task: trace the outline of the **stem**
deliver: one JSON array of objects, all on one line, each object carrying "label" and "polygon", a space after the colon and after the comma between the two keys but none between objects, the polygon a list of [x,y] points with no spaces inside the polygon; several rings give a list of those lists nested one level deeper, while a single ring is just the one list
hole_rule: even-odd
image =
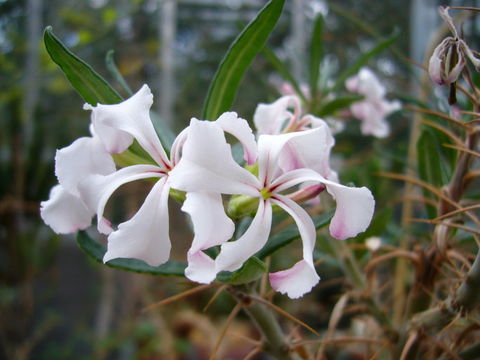
[{"label": "stem", "polygon": [[253,301],[251,296],[257,294],[244,292],[246,288],[242,286],[232,287],[234,286],[228,288],[233,297],[241,304],[244,306],[244,310],[255,325],[264,338],[263,350],[280,360],[294,360],[298,359],[297,355],[292,353],[292,349],[283,332],[276,318],[269,308],[262,304]]}]

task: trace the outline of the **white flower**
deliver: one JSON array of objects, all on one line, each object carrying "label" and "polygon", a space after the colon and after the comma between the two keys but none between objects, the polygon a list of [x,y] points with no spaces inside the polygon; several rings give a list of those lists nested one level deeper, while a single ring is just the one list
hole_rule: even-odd
[{"label": "white flower", "polygon": [[[144,85],[135,95],[120,104],[110,105],[87,106],[92,112],[92,121],[99,135],[111,151],[122,152],[128,148],[135,138],[154,162],[129,166],[107,175],[92,175],[80,185],[81,196],[89,207],[96,209],[99,231],[108,235],[108,248],[104,258],[105,262],[115,258],[133,258],[140,259],[151,265],[157,266],[167,261],[169,257],[171,246],[169,231],[168,199],[171,186],[169,182],[169,174],[179,161],[182,147],[190,132],[189,128],[183,130],[175,139],[169,157],[165,152],[157,136],[149,116],[149,110],[153,101],[153,97],[148,86]],[[157,179],[137,213],[130,219],[118,225],[117,231],[113,229],[109,221],[103,217],[104,209],[109,198],[121,185],[138,179]],[[226,113],[213,123],[218,128],[233,134],[244,144],[246,160],[251,163],[256,158],[254,137],[245,120],[238,119],[235,113]],[[202,191],[202,194],[187,194],[184,210],[190,213],[195,227],[203,229],[215,226],[218,219],[213,217],[201,218],[205,213],[209,214],[210,210],[207,206],[210,198],[217,199],[221,196]],[[217,226],[215,237],[210,246],[227,241],[232,235],[234,227],[230,219],[226,218],[222,229]],[[198,241],[196,236],[189,255],[189,268],[187,274],[193,269],[198,269],[202,259],[195,255]],[[192,279],[196,276],[193,270]]]},{"label": "white flower", "polygon": [[364,99],[353,103],[350,107],[350,110],[354,116],[362,121],[361,128],[362,134],[367,135],[372,135],[381,138],[388,136],[390,132],[390,128],[386,118],[391,113],[400,109],[400,103],[397,101],[389,101],[385,99],[386,89],[380,82],[374,73],[369,68],[362,68],[358,74],[346,80],[346,87],[349,91],[363,95]]},{"label": "white flower", "polygon": [[[331,144],[331,135],[326,123],[314,129],[278,135],[260,135],[258,142],[258,177],[240,166],[234,160],[222,130],[213,123],[202,121],[192,120],[188,139],[184,145],[182,159],[170,173],[170,183],[177,189],[192,192],[216,192],[224,194],[244,194],[258,199],[258,209],[250,226],[238,240],[224,243],[217,258],[209,261],[210,271],[201,281],[207,283],[213,280],[215,274],[221,271],[234,271],[240,268],[246,260],[252,256],[266,244],[271,229],[272,213],[272,205],[277,205],[286,211],[294,220],[299,228],[303,244],[303,258],[290,269],[270,274],[270,281],[273,288],[293,298],[297,298],[309,291],[320,280],[313,265],[313,250],[316,238],[315,227],[309,215],[295,202],[284,191],[302,183],[309,182],[321,183],[336,200],[337,209],[330,225],[330,232],[336,238],[345,239],[365,230],[373,215],[374,201],[369,189],[363,188],[346,187],[326,178],[329,174],[328,157]],[[202,236],[196,230],[196,236]],[[202,248],[208,248],[205,243]]]}]

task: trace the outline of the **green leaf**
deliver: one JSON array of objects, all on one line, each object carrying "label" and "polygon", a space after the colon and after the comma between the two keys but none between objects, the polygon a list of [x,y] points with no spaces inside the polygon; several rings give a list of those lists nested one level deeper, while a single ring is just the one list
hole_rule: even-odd
[{"label": "green leaf", "polygon": [[[274,252],[290,243],[294,240],[300,237],[299,231],[297,225],[293,225],[288,227],[282,231],[270,237],[267,243],[256,255],[258,258],[263,259]],[[325,226],[330,223],[331,218],[333,217],[334,211],[329,212],[324,214],[313,219],[315,227],[317,230]]]},{"label": "green leaf", "polygon": [[204,106],[202,117],[208,120],[215,120],[222,113],[230,109],[241,80],[244,74],[256,55],[263,47],[269,35],[275,26],[282,12],[285,0],[270,0],[264,7],[255,18],[248,24],[231,45],[220,65],[210,85]]},{"label": "green leaf", "polygon": [[300,98],[305,102],[308,102],[300,87],[298,83],[293,76],[289,70],[289,69],[278,57],[268,46],[265,46],[262,51],[262,52],[274,68],[287,82],[291,84]]},{"label": "green leaf", "polygon": [[362,100],[364,97],[360,95],[351,95],[347,96],[338,97],[328,102],[321,106],[319,110],[314,113],[320,117],[330,115],[340,109],[343,109],[349,106],[354,102]]},{"label": "green leaf", "polygon": [[[115,259],[104,264],[110,267],[133,272],[156,275],[173,276],[177,276],[184,277],[184,271],[186,267],[186,264],[174,261],[170,261],[157,267],[151,266],[140,260],[134,259]],[[79,246],[85,253],[98,262],[103,263],[103,257],[106,251],[105,247],[94,240],[84,231],[80,231],[77,235],[76,239]]]},{"label": "green leaf", "polygon": [[320,73],[320,65],[323,55],[323,30],[324,20],[322,14],[319,13],[316,18],[314,24],[313,32],[312,33],[310,51],[311,51],[310,62],[310,91],[312,95],[312,99],[316,98],[318,87],[318,81]]},{"label": "green leaf", "polygon": [[[445,148],[441,145],[440,139],[445,136],[432,128],[425,128],[422,132],[417,142],[417,151],[418,171],[420,179],[438,188],[448,183],[452,171],[447,167],[447,162],[442,156]],[[436,217],[436,209],[432,206],[427,204],[426,208],[430,217]],[[429,198],[433,199],[437,198],[430,192],[424,189],[424,195]],[[445,142],[449,142],[445,138]]]},{"label": "green leaf", "polygon": [[221,282],[237,285],[248,283],[256,280],[262,276],[267,271],[267,267],[265,263],[256,257],[252,257],[246,261],[240,269],[234,272],[220,272],[217,276],[217,280]]},{"label": "green leaf", "polygon": [[361,68],[367,64],[369,60],[377,55],[392,45],[396,41],[400,34],[400,30],[395,29],[392,34],[387,38],[381,41],[380,42],[358,58],[352,65],[338,76],[335,84],[330,91],[335,91],[343,87],[345,82],[347,78],[358,73]]},{"label": "green leaf", "polygon": [[113,50],[109,50],[106,55],[105,61],[107,69],[113,77],[118,83],[128,96],[132,96],[134,94],[133,93],[130,87],[118,69],[114,60],[114,52]]},{"label": "green leaf", "polygon": [[93,70],[93,68],[74,54],[54,35],[49,25],[44,32],[44,41],[46,49],[52,59],[61,69],[71,84],[86,102],[94,106],[98,103],[107,104],[115,104],[120,102],[124,99],[109,85],[109,83]]}]

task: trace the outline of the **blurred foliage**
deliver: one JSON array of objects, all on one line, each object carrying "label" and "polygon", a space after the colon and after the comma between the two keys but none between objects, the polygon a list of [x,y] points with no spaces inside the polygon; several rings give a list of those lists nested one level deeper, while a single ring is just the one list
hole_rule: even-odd
[{"label": "blurred foliage", "polygon": [[[61,241],[38,220],[38,203],[46,198],[55,180],[53,165],[55,149],[66,146],[75,138],[87,135],[89,114],[82,110],[82,100],[50,59],[38,33],[39,77],[27,79],[29,53],[27,14],[29,2],[25,0],[1,0],[0,5],[0,243],[0,322],[2,342],[0,357],[20,359],[104,359],[205,359],[218,336],[225,318],[231,310],[234,301],[223,292],[208,311],[208,315],[201,313],[216,290],[208,290],[159,310],[142,313],[141,308],[186,289],[182,280],[141,278],[134,274],[119,274],[88,261],[73,244]],[[368,231],[347,243],[352,257],[337,261],[336,256],[346,250],[333,244],[324,236],[319,237],[315,257],[319,262],[318,271],[324,280],[301,305],[278,298],[278,303],[317,329],[327,330],[332,311],[340,296],[359,286],[346,277],[353,263],[365,266],[379,254],[365,247],[364,243],[369,237],[381,236],[381,245],[397,247],[408,230],[400,224],[403,184],[380,177],[379,172],[401,173],[418,170],[419,178],[436,187],[447,185],[454,170],[458,152],[443,145],[451,142],[446,135],[430,127],[423,126],[417,147],[418,169],[412,169],[407,156],[409,133],[415,112],[399,112],[390,117],[393,135],[384,141],[360,135],[358,122],[349,121],[347,129],[336,137],[333,162],[341,165],[341,182],[370,187],[377,201],[376,217]],[[38,15],[43,25],[51,25],[63,42],[111,83],[123,97],[129,95],[106,68],[105,55],[113,48],[119,72],[134,91],[147,81],[159,99],[159,1],[49,0]],[[322,49],[307,45],[303,68],[298,78],[289,77],[300,84],[310,84],[310,74],[324,85],[346,71],[360,56],[393,33],[393,23],[400,33],[391,49],[365,60],[397,94],[405,93],[405,103],[414,103],[410,95],[411,65],[399,59],[399,54],[408,54],[409,8],[401,1],[377,2],[346,0],[332,3],[321,30],[312,12],[308,12],[305,21],[306,34],[311,34],[316,22],[317,37],[322,38]],[[199,117],[208,86],[224,54],[240,29],[258,9],[242,3],[237,7],[209,6],[188,2],[179,6],[175,55],[176,98],[175,109],[175,131],[182,129],[192,116]],[[268,55],[269,50],[287,70],[291,67],[292,50],[289,46],[291,1],[268,42],[268,50],[255,58],[240,86],[233,109],[250,120],[257,104],[278,98],[279,69]],[[381,330],[370,324],[359,308],[352,306],[338,324],[339,332],[357,328],[357,335],[380,337]],[[431,242],[430,225],[414,224],[410,227],[412,247],[419,246],[426,252]],[[225,347],[225,357],[244,358],[251,348],[243,342],[229,339]],[[334,105],[318,91],[320,112],[331,114],[346,108],[351,100],[346,97]],[[363,358],[359,349],[348,350],[332,346],[326,350],[327,358]],[[258,335],[241,315],[233,326],[238,334],[258,340]],[[439,207],[424,201],[414,207],[413,215],[434,217]],[[391,285],[386,275],[393,272],[394,264],[378,267],[374,285]],[[125,194],[117,211],[138,207],[137,195],[142,189],[132,189],[133,195]],[[28,120],[26,101],[28,88],[36,88],[37,98],[34,108],[34,121]],[[462,254],[471,254],[475,244],[473,236],[463,233],[459,242]],[[288,244],[272,262],[274,267],[285,261],[299,248]],[[395,301],[390,293],[379,291],[374,297],[389,307]],[[451,129],[449,122],[428,113],[425,118]],[[415,288],[418,274],[410,270],[408,288]],[[448,285],[441,284],[434,295],[441,297],[448,293]],[[478,202],[480,194],[471,186],[467,197]],[[319,75],[309,68],[309,61],[321,63]],[[445,111],[445,102],[434,98],[432,106]],[[279,218],[275,225],[289,235],[284,219]],[[221,20],[224,14],[235,14],[235,21]],[[189,241],[185,231],[175,230],[185,238],[179,248]],[[460,96],[461,105],[466,108],[471,104]],[[436,200],[429,192],[423,192],[428,199]],[[372,331],[363,335],[359,329]],[[342,81],[337,90],[344,91]]]}]

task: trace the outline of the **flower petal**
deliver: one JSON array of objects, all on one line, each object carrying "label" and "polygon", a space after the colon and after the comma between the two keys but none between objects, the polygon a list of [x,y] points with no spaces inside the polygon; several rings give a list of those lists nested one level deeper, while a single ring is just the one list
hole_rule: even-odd
[{"label": "flower petal", "polygon": [[[99,104],[95,107],[87,106],[84,108],[92,110],[92,121],[94,125],[95,131],[107,147],[108,152],[121,152],[127,149],[132,141],[131,137],[134,137],[155,161],[160,165],[168,168],[170,163],[162,146],[159,140],[148,113],[153,102],[153,96],[148,86],[144,85],[138,92],[128,99],[118,104],[112,105]],[[125,141],[125,133],[131,136],[129,141]]]},{"label": "flower petal", "polygon": [[108,238],[108,248],[103,260],[105,262],[117,258],[133,258],[142,260],[152,266],[157,266],[166,262],[169,257],[171,248],[169,232],[168,198],[170,189],[166,182],[167,178],[163,177],[152,188],[145,201],[136,214],[129,220],[119,225],[117,230],[111,233]]},{"label": "flower petal", "polygon": [[55,172],[60,184],[69,192],[78,196],[79,194],[77,187],[79,182],[87,176],[93,174],[107,175],[115,171],[115,164],[111,156],[106,151],[99,139],[95,137],[83,137],[78,139],[68,146],[57,151],[55,159]]},{"label": "flower petal", "polygon": [[186,199],[182,207],[183,211],[189,214],[193,223],[194,233],[194,238],[191,247],[188,252],[188,266],[184,273],[190,280],[202,283],[209,283],[215,279],[216,274],[214,260],[201,251],[217,245],[220,245],[228,241],[233,235],[235,228],[233,221],[225,214],[221,195],[212,193],[198,193],[190,192],[186,194]]},{"label": "flower petal", "polygon": [[224,131],[233,135],[239,140],[243,147],[244,151],[244,158],[247,164],[251,165],[255,163],[257,155],[257,147],[255,139],[252,130],[248,124],[246,120],[238,117],[237,113],[233,112],[225,112],[214,122],[224,130]]},{"label": "flower petal", "polygon": [[294,186],[309,181],[315,181],[324,184],[329,194],[333,196],[337,203],[336,210],[329,227],[331,235],[339,239],[344,239],[355,236],[359,233],[365,231],[370,223],[374,211],[375,201],[369,189],[365,187],[358,188],[345,186],[326,179],[311,169],[299,169],[281,175],[272,185],[277,193]]},{"label": "flower petal", "polygon": [[287,294],[291,299],[295,299],[301,297],[306,293],[307,293],[318,283],[320,279],[314,268],[311,264],[307,263],[305,260],[301,260],[289,269],[269,274],[269,280],[273,289],[283,294]]},{"label": "flower petal", "polygon": [[292,200],[285,196],[276,194],[271,198],[271,202],[276,204],[285,210],[294,220],[299,230],[303,245],[303,259],[313,267],[313,252],[316,240],[316,231],[315,226],[311,218],[308,214],[302,207]]},{"label": "flower petal", "polygon": [[103,214],[106,203],[114,191],[122,185],[135,180],[149,178],[165,176],[161,169],[157,166],[151,165],[135,165],[123,168],[114,173],[105,176],[101,175],[93,175],[89,176],[79,184],[79,190],[82,198],[88,207],[92,209],[96,209],[98,220],[98,228],[99,232],[108,234],[112,231],[103,218]]},{"label": "flower petal", "polygon": [[73,233],[79,230],[82,230],[90,226],[94,211],[89,210],[82,200],[77,196],[67,191],[60,185],[56,185],[51,189],[49,200],[40,203],[40,215],[43,221],[49,226],[58,234],[64,234]]},{"label": "flower petal", "polygon": [[272,213],[272,209],[270,201],[260,201],[257,212],[252,222],[246,231],[238,240],[226,243],[221,246],[221,251],[215,260],[216,270],[217,273],[221,271],[234,271],[240,268],[246,260],[247,260],[262,248],[267,241],[271,229]]},{"label": "flower petal", "polygon": [[329,161],[331,149],[335,142],[330,129],[328,125],[322,120],[309,115],[308,118],[314,119],[317,126],[313,129],[294,133],[292,135],[285,144],[281,151],[278,162],[284,173],[285,172],[301,168],[309,168],[317,172],[326,178],[332,180],[338,180],[337,174],[330,167]]},{"label": "flower petal", "polygon": [[348,91],[360,94],[364,96],[369,99],[380,99],[384,98],[386,91],[385,87],[381,83],[376,75],[368,68],[362,68],[357,75],[353,76],[346,80],[346,87]]},{"label": "flower petal", "polygon": [[364,187],[359,188],[346,186],[330,181],[324,181],[328,192],[335,198],[337,204],[335,213],[329,227],[330,232],[333,237],[343,240],[354,236],[366,230],[370,223],[374,212],[375,202],[372,194],[368,188]]},{"label": "flower petal", "polygon": [[294,220],[298,227],[303,245],[303,261],[298,262],[291,268],[287,270],[274,273],[269,276],[273,288],[282,293],[286,293],[291,298],[297,298],[302,296],[309,291],[317,284],[320,279],[316,272],[313,261],[313,254],[316,238],[316,230],[312,220],[306,211],[288,197],[276,194],[272,198],[272,202],[284,209]]},{"label": "flower petal", "polygon": [[182,159],[169,174],[170,183],[173,188],[189,192],[209,192],[229,194],[244,194],[254,196],[258,195],[259,183],[254,175],[236,163],[232,157],[230,145],[226,142],[223,130],[214,122],[202,121],[192,118],[187,139],[183,147]]},{"label": "flower petal", "polygon": [[185,276],[192,281],[197,282],[203,284],[207,284],[212,282],[216,277],[215,261],[202,251],[192,252],[188,251],[187,256],[188,266],[185,270]]},{"label": "flower petal", "polygon": [[[283,129],[294,117],[298,118],[300,110],[300,100],[295,96],[289,95],[282,97],[270,104],[259,104],[256,109],[254,115],[253,120],[258,133],[259,134],[268,134],[273,135],[280,134]],[[288,111],[289,106],[294,106],[294,113]]]}]

